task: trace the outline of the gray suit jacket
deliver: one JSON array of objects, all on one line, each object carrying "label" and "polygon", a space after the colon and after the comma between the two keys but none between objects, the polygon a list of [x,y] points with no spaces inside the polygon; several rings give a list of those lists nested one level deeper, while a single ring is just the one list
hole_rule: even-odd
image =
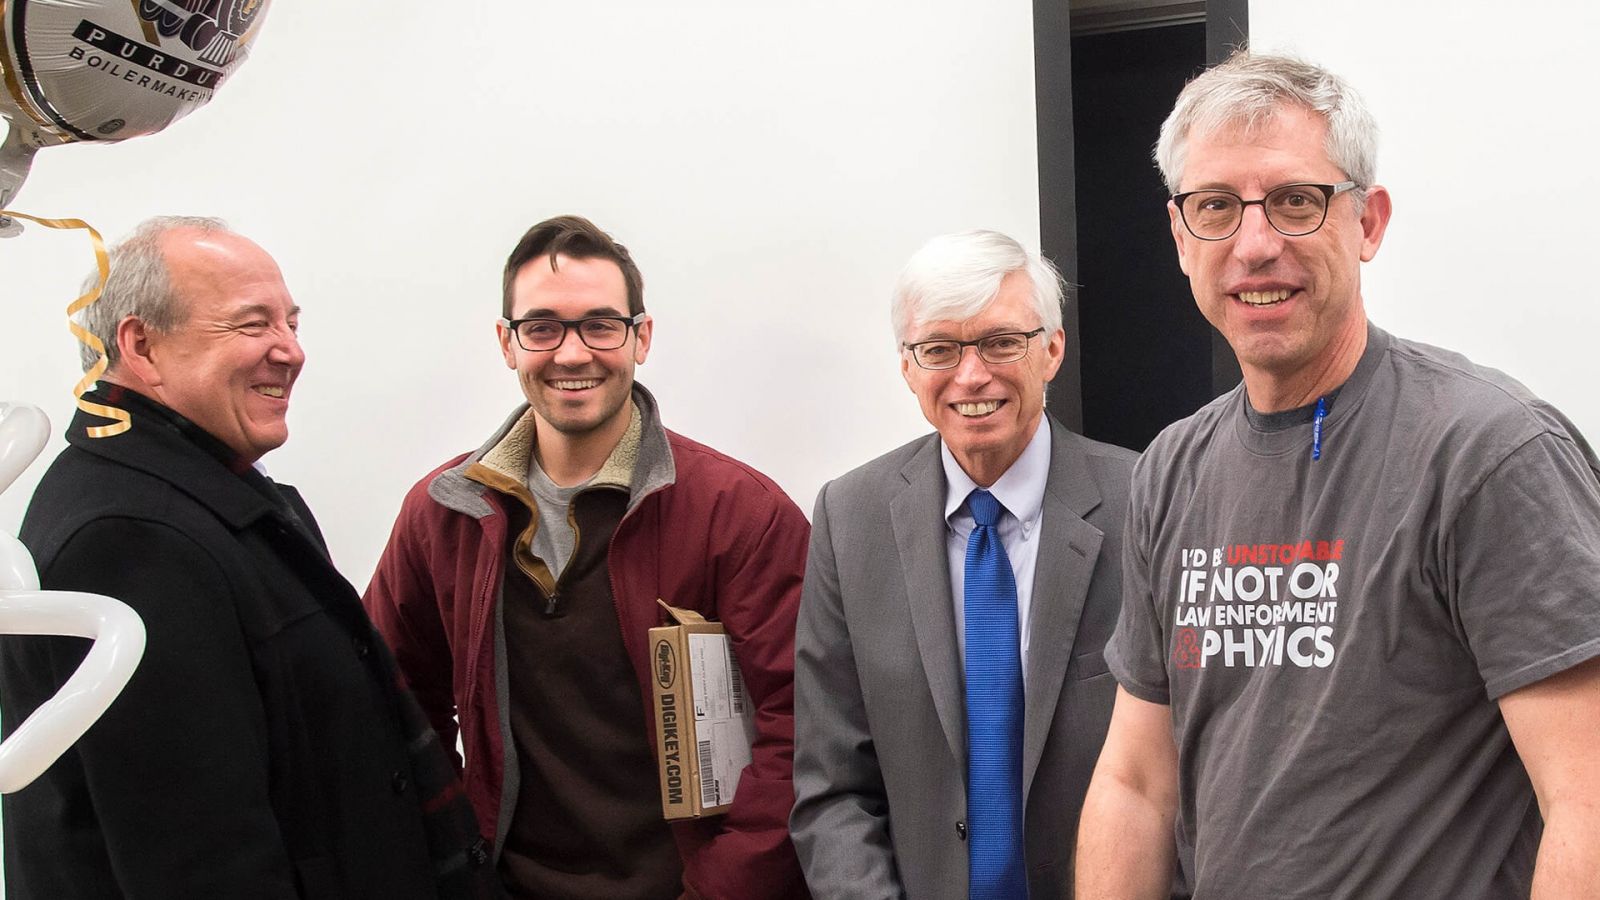
[{"label": "gray suit jacket", "polygon": [[[790,825],[811,892],[819,898],[965,900],[968,884],[964,678],[956,640],[943,511],[946,489],[937,435],[927,435],[826,484],[817,501],[796,642],[795,806]],[[1032,900],[1070,897],[1075,833],[1083,797],[1109,721],[1116,686],[1101,655],[1120,608],[1121,538],[1134,452],[1084,439],[1051,420],[1052,450],[1032,599],[1023,744],[1026,864]]]}]

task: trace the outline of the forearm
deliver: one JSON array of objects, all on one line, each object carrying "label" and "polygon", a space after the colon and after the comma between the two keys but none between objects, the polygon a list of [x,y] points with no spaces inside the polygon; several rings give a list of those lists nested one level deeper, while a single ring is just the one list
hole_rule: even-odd
[{"label": "forearm", "polygon": [[362,599],[372,626],[388,647],[401,676],[459,771],[463,764],[455,747],[458,733],[450,640],[445,632],[446,611],[432,579],[426,575],[429,562],[421,558],[410,533],[404,526],[404,510]]},{"label": "forearm", "polygon": [[685,895],[717,900],[757,896],[783,900],[806,897],[804,883],[788,830],[788,816],[794,801],[792,770],[794,750],[794,635],[809,528],[803,515],[786,499],[764,495],[747,499],[746,520],[726,523],[716,551],[712,591],[716,614],[728,632],[754,711],[755,730],[750,763],[742,772],[732,804],[709,843],[685,861]]},{"label": "forearm", "polygon": [[870,727],[832,539],[828,495],[831,486],[825,486],[817,498],[795,641],[795,753],[793,767],[795,803],[788,822],[808,885],[817,898],[858,898],[884,900],[904,897],[891,841],[887,792]]},{"label": "forearm", "polygon": [[[221,568],[187,536],[163,524],[104,523],[85,528],[59,555],[50,578],[78,589],[93,589],[122,599],[142,617],[149,637],[137,670],[115,702],[74,747],[69,757],[81,773],[83,797],[93,804],[94,830],[122,897],[183,899],[221,896],[231,886],[250,884],[256,897],[293,898],[295,877],[271,799],[272,760],[268,748],[268,718],[231,586]],[[135,576],[146,559],[163,561],[160,575]],[[57,659],[52,668],[61,671],[76,666],[76,659]],[[73,584],[73,578],[93,579],[92,584]]]},{"label": "forearm", "polygon": [[808,882],[815,896],[830,898],[895,898],[904,896],[890,838],[889,804],[882,774],[865,717],[864,703],[850,656],[848,638],[816,641],[817,631],[808,623],[800,628],[796,690],[796,744],[793,768],[795,803],[788,822]]},{"label": "forearm", "polygon": [[1600,799],[1586,798],[1555,807],[1547,811],[1535,869],[1531,900],[1571,900],[1600,898]]},{"label": "forearm", "polygon": [[1165,900],[1170,896],[1175,865],[1174,823],[1175,804],[1166,798],[1151,798],[1121,780],[1097,774],[1087,794],[1078,832],[1075,868],[1076,897],[1080,900]]},{"label": "forearm", "polygon": [[1600,768],[1593,750],[1594,735],[1600,732],[1600,658],[1595,658],[1501,697],[1499,703],[1509,732],[1532,783],[1544,822],[1531,893],[1532,900],[1572,900],[1576,898],[1600,898]]},{"label": "forearm", "polygon": [[753,766],[743,771],[731,809],[716,821],[716,833],[694,853],[685,856],[684,888],[689,895],[721,900],[757,895],[778,900],[805,897],[804,881],[787,828],[787,814],[793,798],[792,786],[786,772],[781,779],[767,778]]},{"label": "forearm", "polygon": [[790,821],[796,845],[811,893],[818,898],[880,900],[905,897],[888,832],[887,808],[879,797],[835,793],[825,796],[802,796]]},{"label": "forearm", "polygon": [[854,665],[847,630],[829,628],[829,617],[816,615],[825,604],[818,602],[804,615],[797,640],[796,714],[796,744],[793,768],[795,801],[789,824],[808,881],[815,896],[830,898],[895,898],[904,896],[891,842],[887,791],[866,718],[865,705]]}]

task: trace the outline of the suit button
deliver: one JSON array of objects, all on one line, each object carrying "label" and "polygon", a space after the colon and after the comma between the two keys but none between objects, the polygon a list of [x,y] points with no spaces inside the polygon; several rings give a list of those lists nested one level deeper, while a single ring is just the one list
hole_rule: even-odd
[{"label": "suit button", "polygon": [[967,829],[964,821],[958,821],[955,826],[957,834],[960,840],[965,841],[967,837]]},{"label": "suit button", "polygon": [[364,659],[369,656],[371,649],[370,643],[365,637],[358,637],[353,639],[353,644],[358,657]]},{"label": "suit button", "polygon": [[409,780],[403,772],[397,771],[391,775],[391,788],[395,794],[403,794],[407,789],[409,785]]}]

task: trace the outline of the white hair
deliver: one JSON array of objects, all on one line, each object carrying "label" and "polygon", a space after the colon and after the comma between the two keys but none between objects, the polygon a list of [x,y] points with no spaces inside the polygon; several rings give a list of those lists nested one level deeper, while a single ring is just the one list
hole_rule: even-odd
[{"label": "white hair", "polygon": [[1326,154],[1357,186],[1356,198],[1359,206],[1376,177],[1377,124],[1358,94],[1342,79],[1323,68],[1289,55],[1256,55],[1242,49],[1222,63],[1202,73],[1187,84],[1161,128],[1153,155],[1170,193],[1179,193],[1186,161],[1187,143],[1191,135],[1207,135],[1233,126],[1250,130],[1270,121],[1283,106],[1298,106],[1321,116],[1327,124]]},{"label": "white hair", "polygon": [[992,303],[1005,276],[1015,272],[1026,272],[1032,284],[1031,296],[1042,326],[1051,334],[1062,327],[1063,281],[1054,266],[1039,254],[1031,253],[1011,237],[994,231],[974,230],[933,237],[911,257],[901,272],[893,290],[891,318],[897,344],[903,343],[914,322],[970,319]]},{"label": "white hair", "polygon": [[[175,230],[197,230],[205,233],[228,231],[226,224],[218,218],[185,216],[158,216],[143,221],[126,237],[108,250],[110,271],[100,298],[79,313],[79,325],[104,342],[109,366],[115,366],[121,358],[115,331],[123,319],[132,315],[157,331],[170,331],[187,321],[187,311],[172,292],[169,272],[162,247],[165,236]],[[87,344],[80,345],[80,357],[84,371],[90,370],[99,357]],[[89,292],[99,280],[99,271],[97,267],[84,280],[81,291]]]}]

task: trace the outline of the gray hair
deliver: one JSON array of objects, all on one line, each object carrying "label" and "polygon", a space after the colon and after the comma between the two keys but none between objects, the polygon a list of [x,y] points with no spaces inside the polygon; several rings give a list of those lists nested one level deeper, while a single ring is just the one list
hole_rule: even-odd
[{"label": "gray hair", "polygon": [[902,343],[913,321],[964,320],[980,313],[995,297],[1005,276],[1015,272],[1026,272],[1032,284],[1032,300],[1042,325],[1050,334],[1062,327],[1063,281],[1054,266],[1039,254],[1031,253],[1011,237],[994,231],[973,230],[934,237],[913,255],[900,274],[893,291],[891,317],[897,344]]},{"label": "gray hair", "polygon": [[1187,142],[1192,134],[1206,135],[1234,125],[1250,130],[1268,121],[1285,105],[1299,106],[1320,115],[1327,123],[1326,156],[1357,184],[1357,205],[1364,203],[1365,189],[1375,184],[1378,126],[1358,94],[1342,79],[1323,68],[1289,55],[1252,54],[1243,49],[1190,81],[1179,95],[1175,106],[1163,124],[1153,155],[1170,192],[1178,193],[1186,162]]},{"label": "gray hair", "polygon": [[[187,311],[171,289],[169,273],[163,251],[163,240],[171,231],[188,229],[208,233],[228,230],[227,225],[218,218],[185,216],[157,216],[143,221],[123,240],[109,248],[110,273],[100,298],[79,313],[79,325],[104,342],[109,366],[115,367],[121,358],[115,333],[122,319],[133,316],[157,331],[170,331],[187,321]],[[87,345],[80,345],[80,357],[84,371],[89,371],[100,357]],[[81,291],[88,292],[98,283],[99,272],[97,267],[85,278]]]}]

